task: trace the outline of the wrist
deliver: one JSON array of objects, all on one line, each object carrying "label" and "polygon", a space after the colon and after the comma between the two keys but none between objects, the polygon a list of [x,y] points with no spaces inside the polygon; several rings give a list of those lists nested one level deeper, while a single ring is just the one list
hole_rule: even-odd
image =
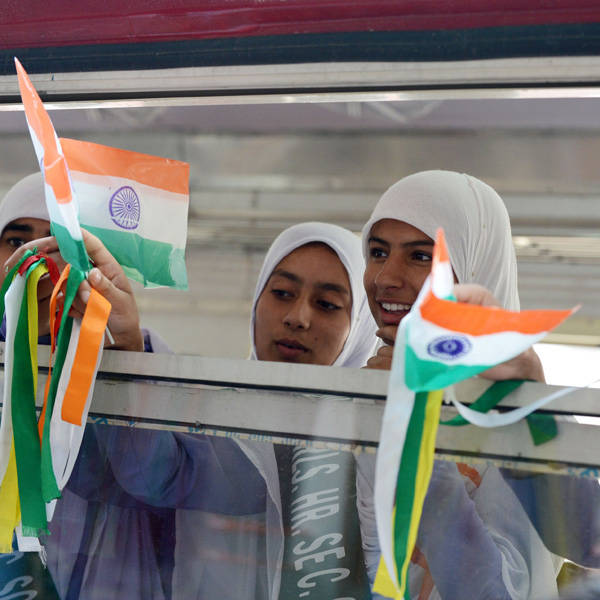
[{"label": "wrist", "polygon": [[113,341],[105,345],[105,349],[113,349],[126,351],[143,352],[144,350],[144,339],[143,334],[139,327],[136,329],[128,332],[118,333],[110,332],[113,336]]}]

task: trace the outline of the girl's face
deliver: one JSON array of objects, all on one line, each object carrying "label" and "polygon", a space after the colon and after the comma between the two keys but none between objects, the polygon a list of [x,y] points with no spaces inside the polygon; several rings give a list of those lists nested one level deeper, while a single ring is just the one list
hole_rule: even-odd
[{"label": "girl's face", "polygon": [[333,364],[343,347],[350,330],[352,302],[351,286],[347,272],[337,255],[331,248],[321,243],[313,243],[298,248],[289,254],[276,266],[258,300],[255,311],[255,342],[257,358],[261,360],[327,365]]},{"label": "girl's face", "polygon": [[[9,259],[17,248],[30,241],[50,236],[50,223],[46,220],[36,218],[23,217],[14,220],[8,223],[2,232],[0,239],[0,267]],[[0,285],[6,276],[4,269],[0,269]]]},{"label": "girl's face", "polygon": [[369,233],[367,263],[363,280],[371,311],[379,327],[387,325],[398,325],[410,310],[431,269],[433,240],[418,229],[402,221],[390,219],[384,219],[374,224]]}]

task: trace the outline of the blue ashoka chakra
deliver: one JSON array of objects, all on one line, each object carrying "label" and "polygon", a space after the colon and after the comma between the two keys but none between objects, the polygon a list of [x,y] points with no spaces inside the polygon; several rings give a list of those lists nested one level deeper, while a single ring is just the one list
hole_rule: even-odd
[{"label": "blue ashoka chakra", "polygon": [[111,217],[114,223],[123,229],[132,230],[138,227],[140,219],[140,201],[134,189],[129,186],[123,186],[116,191],[109,200],[109,209]]},{"label": "blue ashoka chakra", "polygon": [[427,345],[427,350],[428,354],[436,358],[447,360],[454,360],[468,353],[472,349],[472,345],[467,337],[456,335],[438,337]]}]

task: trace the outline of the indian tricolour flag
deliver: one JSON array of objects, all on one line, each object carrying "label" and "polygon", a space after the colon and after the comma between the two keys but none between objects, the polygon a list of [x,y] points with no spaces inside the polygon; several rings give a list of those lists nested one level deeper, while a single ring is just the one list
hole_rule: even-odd
[{"label": "indian tricolour flag", "polygon": [[187,218],[189,202],[189,165],[183,162],[109,147],[92,143],[60,138],[71,176],[73,187],[79,202],[79,220],[82,226],[99,237],[123,268],[128,276],[148,286],[166,286],[187,290],[187,278],[184,259],[187,231]]},{"label": "indian tricolour flag", "polygon": [[442,399],[442,388],[474,375],[518,355],[569,316],[573,311],[533,311],[513,312],[498,308],[457,303],[453,295],[453,273],[441,229],[436,240],[431,274],[422,289],[410,313],[402,320],[398,330],[377,459],[375,487],[375,510],[382,557],[373,590],[389,598],[403,599],[408,592],[408,566],[415,545],[423,504],[432,472],[436,436]]},{"label": "indian tricolour flag", "polygon": [[21,63],[15,58],[19,86],[31,137],[39,164],[44,177],[46,202],[50,217],[52,233],[56,236],[64,260],[83,272],[89,271],[89,262],[77,217],[78,209],[73,192],[63,151],[51,121],[35,89]]}]

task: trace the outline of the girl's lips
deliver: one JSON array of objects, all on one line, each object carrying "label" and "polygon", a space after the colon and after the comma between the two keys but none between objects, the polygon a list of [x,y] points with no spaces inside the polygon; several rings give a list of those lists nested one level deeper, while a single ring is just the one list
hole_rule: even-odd
[{"label": "girl's lips", "polygon": [[396,303],[379,301],[380,312],[381,320],[384,325],[398,325],[403,318],[409,313],[412,306],[411,304]]},{"label": "girl's lips", "polygon": [[283,358],[288,360],[292,360],[297,358],[309,350],[298,342],[294,340],[288,339],[282,339],[275,342],[276,347],[279,353]]}]

